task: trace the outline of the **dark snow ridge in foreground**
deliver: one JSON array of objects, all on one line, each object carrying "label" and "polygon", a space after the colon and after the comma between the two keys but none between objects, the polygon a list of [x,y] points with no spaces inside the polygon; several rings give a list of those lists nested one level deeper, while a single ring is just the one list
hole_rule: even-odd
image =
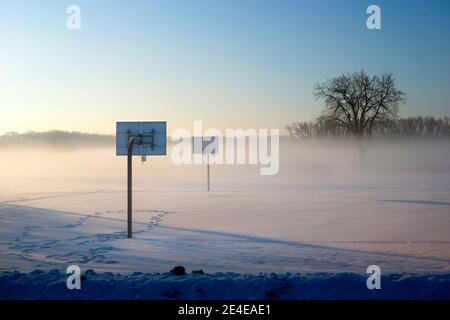
[{"label": "dark snow ridge in foreground", "polygon": [[36,270],[30,273],[10,272],[0,272],[0,299],[168,299],[446,299],[450,299],[450,274],[394,274],[382,276],[381,285],[381,290],[368,290],[366,286],[366,276],[350,273],[275,274],[245,275],[234,273],[192,274],[177,276],[167,273],[137,273],[130,274],[98,273],[89,269],[82,277],[81,290],[68,290],[66,286],[67,274],[56,269],[48,271]]}]

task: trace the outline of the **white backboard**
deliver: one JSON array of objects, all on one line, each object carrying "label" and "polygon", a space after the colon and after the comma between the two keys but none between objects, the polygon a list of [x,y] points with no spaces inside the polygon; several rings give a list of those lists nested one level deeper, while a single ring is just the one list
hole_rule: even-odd
[{"label": "white backboard", "polygon": [[216,150],[218,147],[217,145],[218,141],[215,136],[205,136],[201,137],[192,137],[192,146],[193,154],[216,154]]},{"label": "white backboard", "polygon": [[132,154],[135,155],[156,156],[161,155],[166,155],[167,136],[166,127],[166,122],[116,122],[116,156],[126,156],[128,152],[128,141],[131,136],[135,136],[142,139],[142,144],[135,142],[133,146]]}]

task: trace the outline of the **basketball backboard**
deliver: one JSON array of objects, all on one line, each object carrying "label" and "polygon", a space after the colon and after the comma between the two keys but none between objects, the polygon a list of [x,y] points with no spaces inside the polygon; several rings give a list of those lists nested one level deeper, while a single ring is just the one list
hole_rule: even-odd
[{"label": "basketball backboard", "polygon": [[133,144],[132,155],[153,156],[166,155],[167,136],[166,127],[166,122],[116,122],[116,156],[126,156],[128,149],[128,142],[131,136],[141,138]]},{"label": "basketball backboard", "polygon": [[205,136],[201,137],[192,137],[192,146],[193,154],[216,154],[218,146],[217,145],[218,142],[217,137],[213,136]]}]

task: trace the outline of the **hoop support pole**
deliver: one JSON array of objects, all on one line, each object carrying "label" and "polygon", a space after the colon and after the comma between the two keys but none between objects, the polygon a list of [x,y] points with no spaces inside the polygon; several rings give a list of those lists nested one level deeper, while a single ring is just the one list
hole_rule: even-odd
[{"label": "hoop support pole", "polygon": [[133,136],[129,138],[127,152],[127,238],[132,238],[132,157],[133,145],[136,139],[137,138]]}]

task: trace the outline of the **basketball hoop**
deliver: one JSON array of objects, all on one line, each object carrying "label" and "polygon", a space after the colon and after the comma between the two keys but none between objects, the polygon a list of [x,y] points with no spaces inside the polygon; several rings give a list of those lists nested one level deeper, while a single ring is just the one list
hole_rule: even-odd
[{"label": "basketball hoop", "polygon": [[141,143],[140,148],[141,164],[143,165],[146,160],[146,153],[145,155],[143,144],[142,145]]},{"label": "basketball hoop", "polygon": [[[217,150],[218,137],[214,136],[202,136],[200,137],[192,137],[192,149],[194,154],[199,154],[207,156],[206,160],[207,168],[207,191],[210,191],[210,155],[215,155]],[[202,161],[205,160],[203,156]]]},{"label": "basketball hoop", "polygon": [[146,156],[162,156],[166,155],[166,145],[167,141],[166,128],[166,122],[116,122],[116,155],[121,156],[127,156],[127,237],[132,238],[132,155],[141,156],[141,163],[146,162]]}]

